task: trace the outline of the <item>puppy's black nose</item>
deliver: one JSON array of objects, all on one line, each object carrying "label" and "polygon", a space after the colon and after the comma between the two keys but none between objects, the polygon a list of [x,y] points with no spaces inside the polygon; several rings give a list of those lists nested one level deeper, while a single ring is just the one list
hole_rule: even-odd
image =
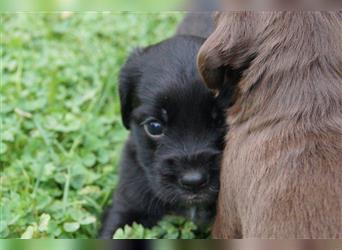
[{"label": "puppy's black nose", "polygon": [[207,175],[197,171],[192,171],[184,174],[180,179],[180,183],[184,188],[189,189],[194,189],[203,187],[207,184],[208,180],[208,179]]}]

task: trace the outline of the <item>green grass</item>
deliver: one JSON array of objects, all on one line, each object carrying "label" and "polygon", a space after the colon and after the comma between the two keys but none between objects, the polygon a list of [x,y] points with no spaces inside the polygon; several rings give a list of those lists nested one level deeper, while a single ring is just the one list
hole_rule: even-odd
[{"label": "green grass", "polygon": [[131,50],[137,46],[144,46],[158,42],[172,35],[183,14],[177,13],[144,14],[140,13],[83,13],[70,15],[64,14],[5,14],[1,15],[1,90],[0,95],[1,139],[0,144],[1,198],[0,238],[22,237],[27,238],[96,238],[101,212],[111,199],[111,194],[118,180],[117,167],[123,143],[127,135],[121,123],[120,110],[117,92],[117,77],[120,67]]}]

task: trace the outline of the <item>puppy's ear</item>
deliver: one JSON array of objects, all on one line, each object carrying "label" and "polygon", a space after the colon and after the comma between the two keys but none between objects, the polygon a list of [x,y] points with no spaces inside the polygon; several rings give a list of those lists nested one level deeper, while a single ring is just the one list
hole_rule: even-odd
[{"label": "puppy's ear", "polygon": [[119,91],[121,106],[121,114],[123,123],[126,128],[130,129],[131,114],[134,108],[138,103],[136,95],[136,89],[141,77],[140,60],[139,60],[143,52],[143,49],[137,47],[130,55],[125,64],[122,68],[120,72],[119,81]]},{"label": "puppy's ear", "polygon": [[241,76],[242,72],[246,69],[256,53],[255,49],[256,47],[255,43],[256,14],[252,12],[231,12],[229,13],[220,13],[216,15],[216,21],[217,25],[215,30],[209,37],[200,49],[197,60],[198,68],[202,76],[208,87],[211,89],[221,90],[225,85],[235,82]]}]

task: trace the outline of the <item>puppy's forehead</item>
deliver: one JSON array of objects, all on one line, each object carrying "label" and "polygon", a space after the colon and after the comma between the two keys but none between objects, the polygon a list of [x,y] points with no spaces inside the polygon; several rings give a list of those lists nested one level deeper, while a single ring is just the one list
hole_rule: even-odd
[{"label": "puppy's forehead", "polygon": [[149,106],[153,110],[159,111],[166,110],[169,116],[185,121],[202,119],[206,115],[212,110],[214,102],[214,97],[204,85],[203,81],[192,79],[194,80],[177,78],[170,82],[166,79],[156,82],[154,82],[149,85],[145,84],[142,91],[140,91],[140,98],[143,104]]},{"label": "puppy's forehead", "polygon": [[141,66],[141,77],[137,93],[142,103],[156,109],[165,109],[168,113],[177,112],[178,118],[184,114],[183,119],[187,120],[192,119],[202,113],[210,109],[211,103],[213,98],[210,92],[206,87],[200,76],[196,63],[196,57],[203,40],[196,38],[183,36],[170,39],[146,50],[140,61]]}]

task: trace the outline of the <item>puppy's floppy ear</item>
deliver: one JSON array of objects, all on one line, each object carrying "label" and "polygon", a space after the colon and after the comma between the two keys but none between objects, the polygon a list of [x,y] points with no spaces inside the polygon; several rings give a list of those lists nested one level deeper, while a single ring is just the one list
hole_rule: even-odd
[{"label": "puppy's floppy ear", "polygon": [[222,89],[224,85],[237,81],[235,80],[241,76],[243,70],[245,70],[255,55],[256,51],[255,38],[256,19],[256,14],[252,12],[233,12],[228,13],[220,13],[216,15],[216,19],[217,27],[200,49],[197,60],[198,67],[203,79],[210,89]]},{"label": "puppy's floppy ear", "polygon": [[134,108],[138,103],[136,95],[136,89],[140,79],[141,75],[140,62],[140,58],[143,52],[143,49],[137,47],[130,55],[125,64],[122,68],[120,72],[119,81],[119,91],[121,106],[121,114],[123,123],[126,128],[130,129],[131,114]]}]

